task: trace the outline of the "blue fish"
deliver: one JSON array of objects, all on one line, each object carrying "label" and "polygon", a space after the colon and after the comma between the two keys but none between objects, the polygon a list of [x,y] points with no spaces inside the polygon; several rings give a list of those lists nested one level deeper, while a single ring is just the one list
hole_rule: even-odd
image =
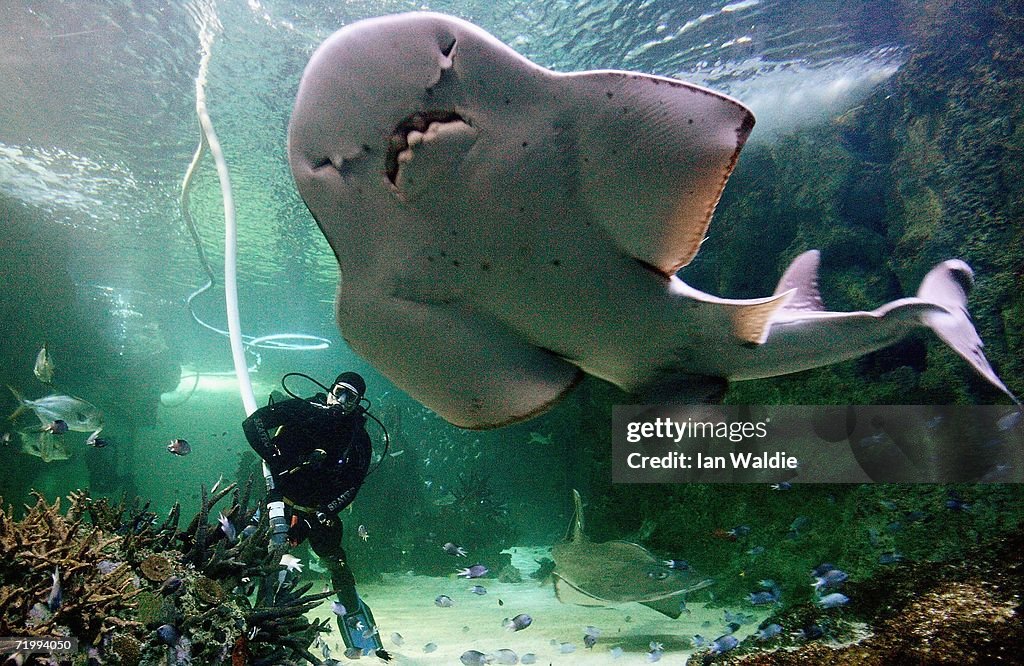
[{"label": "blue fish", "polygon": [[816,577],[813,587],[818,591],[838,587],[848,579],[848,574],[842,570],[836,569],[832,569]]},{"label": "blue fish", "polygon": [[521,613],[510,619],[506,618],[502,624],[509,631],[520,631],[530,626],[533,621],[530,615],[523,613]]},{"label": "blue fish", "polygon": [[730,634],[726,634],[716,639],[711,646],[711,654],[721,654],[735,648],[739,643],[738,639]]},{"label": "blue fish", "polygon": [[751,604],[754,605],[763,605],[772,604],[779,600],[777,598],[771,591],[760,591],[762,592],[749,593],[748,597]]},{"label": "blue fish", "polygon": [[833,608],[843,606],[849,602],[849,598],[847,596],[837,592],[824,596],[817,601],[819,605],[824,608]]}]

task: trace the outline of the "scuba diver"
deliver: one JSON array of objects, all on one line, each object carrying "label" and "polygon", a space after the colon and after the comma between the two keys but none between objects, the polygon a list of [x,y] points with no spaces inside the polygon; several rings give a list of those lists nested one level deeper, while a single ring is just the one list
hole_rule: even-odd
[{"label": "scuba diver", "polygon": [[271,521],[272,541],[283,545],[285,534],[288,545],[294,546],[306,540],[328,570],[339,601],[345,610],[337,619],[346,649],[358,649],[364,654],[374,653],[387,661],[390,657],[373,629],[376,625],[369,607],[359,598],[342,543],[343,525],[338,514],[351,503],[369,473],[373,449],[366,427],[367,417],[372,418],[383,429],[386,455],[388,440],[387,430],[364,406],[365,380],[354,371],[340,374],[329,389],[304,374],[288,373],[281,382],[293,375],[305,377],[327,391],[308,398],[298,397],[285,387],[292,399],[275,401],[273,394],[268,405],[257,410],[243,422],[243,430],[251,447],[265,462],[270,474],[268,481],[268,508]]}]

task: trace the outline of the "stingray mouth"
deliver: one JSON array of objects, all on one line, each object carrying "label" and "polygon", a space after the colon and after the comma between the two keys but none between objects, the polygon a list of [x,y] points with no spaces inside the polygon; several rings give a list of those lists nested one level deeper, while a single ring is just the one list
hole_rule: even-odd
[{"label": "stingray mouth", "polygon": [[415,113],[400,122],[391,135],[385,160],[387,178],[393,186],[397,186],[401,166],[412,159],[414,146],[431,141],[449,131],[469,127],[469,121],[455,111],[445,110],[429,110]]}]

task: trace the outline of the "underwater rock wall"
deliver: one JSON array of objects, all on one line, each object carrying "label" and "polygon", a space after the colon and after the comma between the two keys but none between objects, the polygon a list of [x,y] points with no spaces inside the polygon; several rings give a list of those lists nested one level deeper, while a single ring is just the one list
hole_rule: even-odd
[{"label": "underwater rock wall", "polygon": [[[1024,393],[1024,100],[1024,44],[1020,40],[1024,6],[1009,1],[992,3],[930,3],[913,28],[920,41],[905,66],[861,105],[817,129],[747,149],[717,211],[704,249],[680,277],[710,292],[736,298],[768,295],[794,255],[811,248],[822,249],[822,294],[830,310],[868,309],[916,291],[921,278],[932,265],[953,256],[969,262],[977,276],[969,306],[989,358],[1012,391]],[[783,493],[764,486],[610,485],[597,466],[591,482],[590,535],[595,540],[633,536],[664,557],[687,558],[702,574],[716,577],[715,599],[742,601],[760,578],[773,578],[806,602],[810,599],[808,572],[823,561],[840,561],[861,581],[879,574],[899,558],[954,561],[970,547],[1016,528],[1024,516],[1024,495],[1018,486],[799,486]],[[726,401],[739,404],[945,404],[1006,402],[936,338],[924,331],[895,346],[860,359],[790,376],[733,384]],[[974,509],[957,511],[962,502]],[[728,534],[741,527],[738,539]]]},{"label": "underwater rock wall", "polygon": [[[708,291],[732,297],[761,296],[771,292],[788,263],[803,249],[822,249],[822,293],[829,310],[872,309],[889,300],[915,293],[921,278],[935,264],[950,257],[964,259],[976,272],[976,285],[968,303],[988,356],[1012,391],[1024,392],[1024,101],[1019,94],[1024,82],[1024,47],[1019,38],[1023,11],[1019,3],[930,3],[913,28],[920,41],[906,64],[867,101],[817,130],[784,137],[771,145],[748,147],[727,189],[698,260],[680,275]],[[1000,398],[954,354],[932,336],[924,332],[892,348],[849,363],[772,380],[735,384],[729,402],[942,404],[995,402]]]}]

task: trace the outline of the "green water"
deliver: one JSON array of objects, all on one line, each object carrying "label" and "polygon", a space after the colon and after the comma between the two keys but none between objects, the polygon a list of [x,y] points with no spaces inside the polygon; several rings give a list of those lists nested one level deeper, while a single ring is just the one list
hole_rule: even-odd
[{"label": "green water", "polygon": [[[107,448],[87,447],[85,432],[64,435],[70,459],[48,463],[22,452],[17,433],[41,426],[31,414],[4,426],[14,439],[0,450],[0,497],[19,516],[34,488],[50,501],[81,488],[100,498],[140,497],[160,519],[178,502],[185,523],[200,509],[201,486],[251,480],[258,496],[264,481],[239,425],[245,416],[226,339],[196,324],[184,301],[205,279],[178,207],[179,185],[199,135],[193,108],[200,47],[192,10],[214,11],[223,27],[214,42],[207,87],[210,111],[230,165],[239,223],[239,296],[246,334],[304,333],[329,339],[327,351],[261,350],[254,383],[260,405],[292,370],[326,381],[349,368],[366,376],[372,408],[391,434],[390,448],[344,518],[350,564],[399,663],[452,663],[467,649],[533,651],[542,663],[611,663],[611,647],[624,646],[623,664],[645,661],[650,640],[664,643],[666,664],[694,651],[694,633],[712,640],[726,633],[724,611],[756,614],[736,635],[742,640],[768,616],[784,626],[786,647],[814,643],[791,635],[816,624],[827,631],[821,642],[836,645],[880,633],[890,617],[915,617],[908,600],[952,589],[950,581],[982,585],[1011,565],[1004,547],[1019,536],[1024,497],[1018,485],[799,485],[782,492],[765,485],[612,485],[610,409],[631,396],[589,377],[552,410],[521,424],[484,432],[458,429],[418,404],[347,347],[333,320],[336,259],[296,193],[286,159],[285,131],[302,69],[316,45],[339,27],[365,17],[421,8],[406,2],[153,4],[142,8],[110,1],[75,10],[59,2],[16,3],[0,17],[0,33],[13,37],[0,60],[0,276],[0,380],[33,398],[64,391],[91,401],[106,413]],[[611,67],[679,77],[726,91],[752,107],[760,120],[716,211],[706,244],[679,277],[708,292],[737,298],[769,295],[790,260],[805,249],[822,249],[821,293],[832,311],[866,310],[911,293],[930,266],[951,257],[965,260],[977,273],[969,307],[989,359],[1012,391],[1024,394],[1024,255],[1021,74],[1020,9],[1012,2],[973,7],[943,3],[832,3],[681,3],[661,2],[445,3],[428,7],[474,21],[536,62],[563,71]],[[923,332],[858,360],[774,379],[735,383],[724,398],[731,404],[1006,404],[1006,400],[937,340]],[[693,613],[673,621],[634,603],[599,609],[563,605],[528,573],[571,524],[573,488],[585,497],[589,538],[638,542],[660,559],[686,559],[698,577],[716,581],[687,600]],[[220,188],[208,159],[196,173],[191,208],[210,263],[219,275],[224,256]],[[954,636],[989,635],[994,647],[975,641],[966,663],[979,663],[1012,643],[1001,628],[1017,614],[1010,583],[982,600],[985,622],[952,626]],[[509,561],[524,575],[522,583],[495,582],[487,597],[473,598],[440,545],[459,542],[495,571]],[[810,570],[827,561],[849,573],[847,607],[823,610],[815,604]],[[194,301],[200,318],[224,326],[220,285]],[[57,363],[54,389],[32,375],[33,360],[45,341]],[[753,607],[748,598],[765,578],[782,586],[780,604]],[[506,634],[499,621],[520,611],[536,615],[535,630]],[[178,458],[165,449],[172,438],[187,438],[193,452]],[[603,629],[593,650],[581,643],[587,624]],[[778,644],[750,640],[740,650],[767,651]],[[450,610],[431,603],[442,592],[457,600]],[[0,586],[16,584],[16,576],[0,568]],[[319,592],[321,576],[307,568],[306,577]],[[309,395],[315,388],[296,380],[294,390]],[[404,647],[389,642],[394,630],[406,637]],[[440,644],[436,654],[421,651],[428,640]],[[379,455],[383,433],[370,425]],[[330,617],[325,603],[310,616]],[[337,633],[328,642],[341,659]]]}]

